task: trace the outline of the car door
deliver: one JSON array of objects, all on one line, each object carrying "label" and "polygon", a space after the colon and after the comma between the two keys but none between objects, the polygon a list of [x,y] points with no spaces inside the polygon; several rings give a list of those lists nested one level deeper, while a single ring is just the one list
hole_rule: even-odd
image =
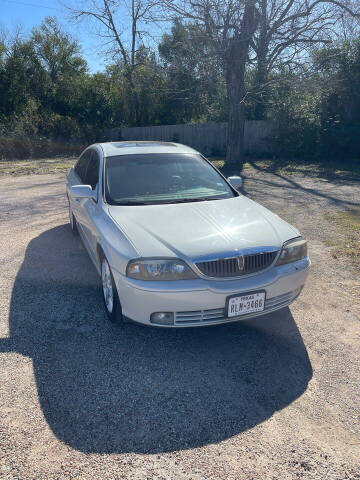
[{"label": "car door", "polygon": [[98,234],[98,230],[97,226],[102,212],[98,202],[99,190],[100,159],[98,151],[94,149],[91,149],[84,180],[84,185],[90,185],[95,194],[94,198],[84,199],[81,204],[81,209],[83,233],[86,238],[85,239],[90,255],[92,256],[94,261],[96,261],[96,253]]}]

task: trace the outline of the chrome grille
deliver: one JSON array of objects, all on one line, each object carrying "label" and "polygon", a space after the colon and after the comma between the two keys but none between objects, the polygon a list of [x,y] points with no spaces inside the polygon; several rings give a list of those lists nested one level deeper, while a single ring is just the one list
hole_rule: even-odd
[{"label": "chrome grille", "polygon": [[223,307],[218,309],[214,309],[195,311],[190,311],[176,312],[175,317],[175,324],[180,324],[195,323],[208,322],[224,319],[224,311]]},{"label": "chrome grille", "polygon": [[242,260],[241,256],[239,257],[226,258],[200,262],[195,263],[197,267],[204,275],[211,277],[232,277],[244,275],[257,272],[263,270],[271,265],[277,256],[278,251],[274,251],[270,252],[263,252],[252,254],[244,255]]}]

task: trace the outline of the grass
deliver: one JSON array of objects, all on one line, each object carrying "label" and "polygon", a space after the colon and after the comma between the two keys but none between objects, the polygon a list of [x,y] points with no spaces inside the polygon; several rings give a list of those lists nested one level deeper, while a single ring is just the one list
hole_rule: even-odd
[{"label": "grass", "polygon": [[[353,180],[360,179],[360,161],[339,161],[332,160],[320,162],[293,160],[257,159],[248,158],[242,170],[233,165],[226,166],[223,157],[213,157],[209,160],[225,175],[234,175],[259,170],[271,173],[277,173],[283,175],[297,174],[319,178],[328,179],[346,179]],[[60,173],[64,172],[73,165],[76,160],[76,156],[69,156],[59,155],[51,158],[18,160],[0,160],[0,175],[23,175],[53,173]]]},{"label": "grass", "polygon": [[328,240],[328,244],[332,249],[332,254],[334,258],[341,257],[349,257],[356,266],[360,266],[360,207],[354,207],[350,209],[342,212],[333,212],[335,213],[325,215],[325,219],[335,226],[337,232],[336,239],[334,237]]},{"label": "grass", "polygon": [[[328,179],[339,179],[360,180],[360,160],[335,160],[331,159],[322,161],[307,160],[305,159],[301,160],[271,159],[256,159],[248,158],[243,168],[244,172],[254,169],[259,169],[271,173],[277,173],[283,175],[297,174],[319,178]],[[222,157],[214,157],[210,159],[214,165],[226,175],[234,174],[240,174],[242,171],[236,171],[236,167],[232,166],[227,167]]]},{"label": "grass", "polygon": [[271,171],[272,169],[281,174],[289,174],[293,173],[320,178],[347,179],[360,179],[360,160],[342,160],[337,160],[316,161],[296,160],[289,161],[283,160],[272,161],[264,160],[260,161],[260,163],[265,169],[267,168]]},{"label": "grass", "polygon": [[48,158],[33,160],[18,160],[14,161],[6,160],[0,160],[0,175],[10,175],[15,176],[36,174],[64,173],[76,162],[76,157],[59,157],[55,158]]}]

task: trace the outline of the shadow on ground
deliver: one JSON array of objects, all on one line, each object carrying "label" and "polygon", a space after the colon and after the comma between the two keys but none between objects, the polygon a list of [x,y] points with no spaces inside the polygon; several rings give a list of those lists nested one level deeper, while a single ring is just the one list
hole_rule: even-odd
[{"label": "shadow on ground", "polygon": [[[331,203],[335,205],[345,206],[349,207],[358,205],[358,203],[346,200],[343,200],[333,195],[326,193],[315,188],[310,188],[302,186],[300,183],[291,178],[291,175],[287,175],[279,173],[275,167],[273,170],[270,168],[265,168],[258,165],[257,166],[255,162],[249,161],[250,165],[256,170],[263,173],[270,172],[274,176],[286,183],[277,183],[271,180],[262,179],[261,182],[267,185],[272,186],[280,187],[283,189],[290,189],[309,194],[315,198],[322,198],[327,200]],[[339,182],[343,184],[346,183],[345,181],[340,179]]]},{"label": "shadow on ground", "polygon": [[45,232],[30,242],[13,288],[10,315],[10,338],[0,340],[0,352],[16,351],[32,357],[40,402],[45,418],[56,436],[71,447],[84,452],[108,453],[123,452],[163,452],[196,447],[221,441],[248,429],[268,419],[274,412],[287,406],[304,392],[312,375],[312,368],[301,337],[289,309],[246,323],[220,327],[179,330],[167,330],[128,325],[121,329],[108,324],[102,308],[97,276],[78,240],[73,238],[67,225],[62,225]]},{"label": "shadow on ground", "polygon": [[[325,189],[307,187],[301,184],[290,174],[281,173],[281,168],[284,164],[280,161],[279,163],[275,160],[267,165],[263,165],[259,164],[255,161],[248,159],[247,161],[255,171],[261,174],[269,174],[268,177],[252,175],[249,177],[247,172],[230,165],[225,165],[219,168],[222,174],[227,177],[233,175],[240,175],[243,179],[243,186],[239,191],[244,194],[251,193],[247,191],[246,187],[248,178],[249,178],[257,184],[266,187],[270,187],[281,188],[282,192],[279,198],[283,198],[285,191],[308,195],[309,201],[313,200],[316,201],[323,199],[327,201],[330,205],[339,206],[350,208],[358,206],[357,202],[350,201],[333,194],[329,194]],[[332,176],[330,174],[325,178],[331,178],[333,184],[343,185],[348,184],[352,185],[356,182],[360,180],[359,178],[353,178],[345,179],[336,175]],[[271,191],[271,197],[277,196]]]}]

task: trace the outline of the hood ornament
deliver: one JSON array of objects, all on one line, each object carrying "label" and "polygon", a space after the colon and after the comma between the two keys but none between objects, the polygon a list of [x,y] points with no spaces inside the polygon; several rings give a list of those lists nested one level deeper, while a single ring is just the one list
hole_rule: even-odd
[{"label": "hood ornament", "polygon": [[239,255],[238,257],[237,255],[237,264],[238,268],[240,271],[244,270],[245,264],[244,257],[243,255]]}]

